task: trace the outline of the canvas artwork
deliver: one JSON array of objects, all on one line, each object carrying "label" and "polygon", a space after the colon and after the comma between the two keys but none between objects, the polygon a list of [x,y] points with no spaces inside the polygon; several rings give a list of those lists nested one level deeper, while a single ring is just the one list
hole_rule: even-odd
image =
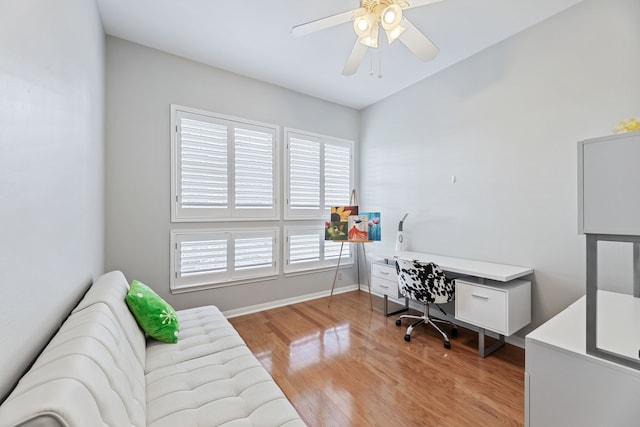
[{"label": "canvas artwork", "polygon": [[381,235],[380,212],[363,212],[358,215],[365,216],[369,219],[367,221],[368,229],[368,240],[373,241],[381,241]]},{"label": "canvas artwork", "polygon": [[336,207],[331,207],[331,215],[330,222],[343,222],[347,223],[349,215],[358,215],[358,206],[340,206]]},{"label": "canvas artwork", "polygon": [[331,214],[330,221],[325,222],[325,240],[344,241],[348,241],[348,219],[350,215],[357,215],[358,211],[358,206],[338,206],[336,207],[331,207]]},{"label": "canvas artwork", "polygon": [[368,241],[368,216],[360,215],[352,215],[348,217],[348,241]]},{"label": "canvas artwork", "polygon": [[332,240],[337,241],[342,240],[347,241],[347,231],[348,223],[344,222],[336,221],[338,222],[330,221],[326,221],[325,224],[325,240]]}]

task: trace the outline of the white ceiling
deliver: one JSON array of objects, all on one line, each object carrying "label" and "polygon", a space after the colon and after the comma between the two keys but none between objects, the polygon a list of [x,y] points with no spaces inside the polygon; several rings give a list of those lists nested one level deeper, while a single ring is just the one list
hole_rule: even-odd
[{"label": "white ceiling", "polygon": [[[106,34],[128,40],[239,74],[357,109],[361,109],[452,65],[583,0],[446,0],[406,11],[405,16],[441,49],[435,60],[425,63],[414,57],[401,42],[387,47],[385,38],[381,35],[381,48],[370,49],[356,74],[347,78],[340,74],[356,40],[352,25],[348,23],[297,38],[289,36],[293,26],[358,7],[358,0],[127,0],[97,0]],[[378,77],[378,62],[382,65],[382,78]],[[370,75],[372,63],[374,74]]]}]

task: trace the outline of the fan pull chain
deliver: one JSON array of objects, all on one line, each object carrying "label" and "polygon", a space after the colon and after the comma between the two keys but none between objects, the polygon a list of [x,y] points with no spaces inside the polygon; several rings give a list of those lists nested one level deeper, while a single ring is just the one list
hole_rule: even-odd
[{"label": "fan pull chain", "polygon": [[[377,77],[382,79],[383,75],[382,70],[382,65],[381,50],[377,48],[378,56],[378,72]],[[375,75],[373,61],[374,63],[373,53],[371,53],[370,56],[370,69],[369,76],[372,76],[371,77]]]},{"label": "fan pull chain", "polygon": [[370,69],[369,76],[373,76],[374,75],[373,64],[373,54],[371,54],[369,55],[370,59]]}]

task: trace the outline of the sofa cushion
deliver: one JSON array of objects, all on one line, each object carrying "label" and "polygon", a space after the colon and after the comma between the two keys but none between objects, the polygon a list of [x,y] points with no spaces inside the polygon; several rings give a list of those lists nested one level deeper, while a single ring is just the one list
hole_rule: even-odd
[{"label": "sofa cushion", "polygon": [[80,302],[73,311],[73,313],[81,311],[94,304],[101,303],[107,306],[113,314],[113,318],[119,323],[125,335],[125,338],[129,343],[139,363],[144,367],[145,359],[145,352],[146,342],[144,334],[139,327],[135,319],[132,315],[125,302],[125,297],[129,289],[129,285],[123,273],[119,271],[112,271],[99,277],[90,288]]},{"label": "sofa cushion", "polygon": [[170,305],[150,288],[141,282],[134,280],[131,284],[130,288],[126,296],[126,302],[137,322],[146,333],[153,338],[162,342],[171,343],[176,343],[178,340],[178,335],[180,328],[178,319],[175,311],[171,305]]},{"label": "sofa cushion", "polygon": [[7,425],[32,425],[36,426],[57,425],[76,427],[107,425],[112,426],[146,426],[146,398],[144,368],[138,361],[120,325],[115,319],[109,307],[101,303],[97,303],[71,314],[28,372],[21,379],[15,389],[0,408],[0,420]]},{"label": "sofa cushion", "polygon": [[181,327],[179,342],[175,344],[167,344],[155,341],[150,341],[147,346],[145,366],[145,371],[149,372],[162,367],[171,365],[195,358],[212,354],[229,348],[246,346],[241,337],[216,306],[204,306],[191,309],[176,311]]},{"label": "sofa cushion", "polygon": [[206,306],[177,312],[182,326],[179,343],[175,344],[148,343],[146,366],[147,418],[149,426],[160,427],[180,425],[193,427],[214,425],[253,426],[304,426],[297,413],[284,394],[265,369],[251,352],[235,329],[215,306]]}]

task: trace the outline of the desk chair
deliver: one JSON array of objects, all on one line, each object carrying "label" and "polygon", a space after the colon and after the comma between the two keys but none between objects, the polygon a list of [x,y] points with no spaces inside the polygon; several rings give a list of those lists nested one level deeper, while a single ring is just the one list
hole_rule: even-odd
[{"label": "desk chair", "polygon": [[[436,323],[444,323],[452,325],[451,333],[452,337],[457,337],[457,326],[451,322],[433,318],[429,314],[429,304],[433,303],[437,305],[452,301],[454,297],[454,281],[447,278],[436,263],[397,259],[396,264],[396,269],[400,294],[404,296],[422,303],[424,307],[423,316],[409,315],[402,315],[397,318],[396,325],[400,327],[402,318],[418,319],[418,321],[409,326],[404,338],[409,343],[413,329],[422,324],[431,325],[444,337],[444,347],[448,349],[451,347],[449,337]],[[437,307],[446,315],[444,309]]]}]

